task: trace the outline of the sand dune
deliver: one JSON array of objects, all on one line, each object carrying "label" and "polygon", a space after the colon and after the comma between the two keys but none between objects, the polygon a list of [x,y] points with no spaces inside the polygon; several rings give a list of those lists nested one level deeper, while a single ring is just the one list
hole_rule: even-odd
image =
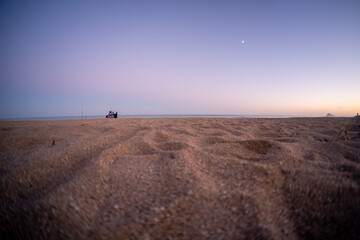
[{"label": "sand dune", "polygon": [[348,118],[251,119],[230,119],[191,118],[187,119],[107,119],[48,121],[0,122],[1,195],[0,210],[1,238],[58,239],[307,239],[357,239],[360,234],[360,131],[360,119]]}]

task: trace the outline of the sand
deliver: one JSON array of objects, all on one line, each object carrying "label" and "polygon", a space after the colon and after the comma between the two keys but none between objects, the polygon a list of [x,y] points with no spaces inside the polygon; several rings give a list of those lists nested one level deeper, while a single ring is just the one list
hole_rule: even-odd
[{"label": "sand", "polygon": [[358,239],[360,232],[360,119],[348,118],[235,119],[197,118],[179,119],[108,119],[44,121],[0,122],[1,197],[0,206],[0,238],[37,239],[312,239]]}]

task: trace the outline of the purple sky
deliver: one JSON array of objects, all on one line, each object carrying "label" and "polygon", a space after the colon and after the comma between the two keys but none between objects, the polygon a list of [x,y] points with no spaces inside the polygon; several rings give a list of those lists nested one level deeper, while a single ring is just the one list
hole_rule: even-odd
[{"label": "purple sky", "polygon": [[356,0],[317,1],[124,1],[14,1],[0,1],[0,118],[80,115],[82,101],[85,115],[106,114],[110,107],[121,114],[269,114],[322,116],[329,112],[339,116],[351,116],[360,111],[360,2]]}]

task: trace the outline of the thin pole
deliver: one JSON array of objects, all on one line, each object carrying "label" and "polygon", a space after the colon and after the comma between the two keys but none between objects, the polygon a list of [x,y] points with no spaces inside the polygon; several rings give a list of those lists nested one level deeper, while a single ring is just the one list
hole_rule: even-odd
[{"label": "thin pole", "polygon": [[81,96],[81,119],[83,119],[83,99]]}]

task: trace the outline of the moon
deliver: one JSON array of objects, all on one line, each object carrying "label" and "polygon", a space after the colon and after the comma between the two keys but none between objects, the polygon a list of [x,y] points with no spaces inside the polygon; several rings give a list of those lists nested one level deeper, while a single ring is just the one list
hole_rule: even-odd
[{"label": "moon", "polygon": [[244,40],[241,41],[243,45],[245,42]]}]

